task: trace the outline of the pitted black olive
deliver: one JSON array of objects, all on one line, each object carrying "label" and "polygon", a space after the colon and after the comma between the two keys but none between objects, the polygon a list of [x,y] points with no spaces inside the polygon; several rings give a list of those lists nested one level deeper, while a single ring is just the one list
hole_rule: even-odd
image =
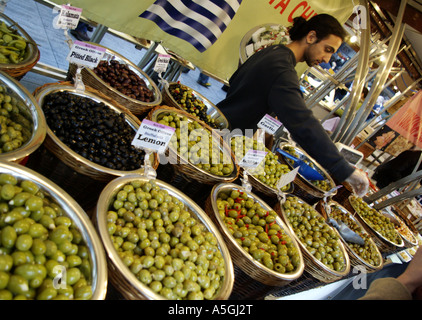
[{"label": "pitted black olive", "polygon": [[[99,103],[86,97],[81,97],[68,92],[55,92],[46,96],[42,106],[48,126],[59,139],[77,153],[88,160],[112,169],[127,171],[139,169],[143,165],[145,153],[132,146],[131,143],[136,132],[126,121],[124,114],[116,112],[103,103]],[[117,154],[120,156],[121,161],[112,161]]]}]

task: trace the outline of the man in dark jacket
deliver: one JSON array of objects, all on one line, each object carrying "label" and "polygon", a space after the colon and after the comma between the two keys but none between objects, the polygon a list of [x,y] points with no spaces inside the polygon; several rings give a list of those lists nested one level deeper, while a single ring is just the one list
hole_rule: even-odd
[{"label": "man in dark jacket", "polygon": [[366,193],[369,183],[365,174],[351,166],[338,151],[320,123],[313,115],[312,111],[305,104],[300,88],[299,81],[295,67],[297,62],[306,62],[308,66],[312,66],[329,61],[331,56],[340,46],[345,36],[345,31],[334,17],[324,14],[314,16],[308,21],[301,17],[295,19],[292,27],[289,32],[292,42],[287,45],[276,45],[270,46],[254,54],[235,72],[229,81],[230,85],[226,98],[217,105],[227,117],[232,129],[255,129],[259,120],[266,114],[276,115],[290,133],[293,139],[313,158],[329,172],[339,182],[348,182],[358,194],[362,195]]},{"label": "man in dark jacket", "polygon": [[[390,183],[395,182],[411,174],[415,168],[418,161],[421,155],[422,151],[418,150],[408,150],[401,153],[396,157],[389,161],[383,163],[376,168],[374,173],[372,177],[376,182],[376,186],[381,189],[389,185]],[[417,170],[422,170],[422,164],[421,164]]]}]

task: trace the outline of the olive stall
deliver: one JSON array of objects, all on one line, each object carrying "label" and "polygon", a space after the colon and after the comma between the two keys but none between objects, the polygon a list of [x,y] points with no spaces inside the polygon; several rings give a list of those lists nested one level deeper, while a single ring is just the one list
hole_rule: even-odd
[{"label": "olive stall", "polygon": [[[220,133],[230,126],[223,113],[204,96],[180,82],[169,83],[160,91],[154,81],[133,63],[107,47],[106,54],[94,70],[83,69],[84,90],[75,85],[76,65],[69,64],[67,81],[44,84],[31,94],[14,78],[0,69],[1,122],[0,143],[0,299],[115,299],[138,300],[185,299],[229,300],[277,298],[319,287],[354,276],[352,268],[362,264],[369,273],[384,268],[390,254],[418,245],[414,231],[399,213],[377,211],[351,192],[346,184],[336,191],[335,183],[326,171],[299,147],[286,140],[272,150],[256,137],[234,136],[227,142]],[[175,129],[164,154],[132,146],[132,140],[144,119]],[[299,174],[282,187],[278,185],[279,179],[294,170],[292,163],[277,148],[302,158],[325,177],[323,181],[312,181]],[[254,170],[239,165],[249,149],[265,151],[265,157]],[[365,241],[360,244],[346,240],[333,222],[345,224]],[[71,286],[57,288],[57,277]],[[60,272],[67,270],[66,279]]]}]

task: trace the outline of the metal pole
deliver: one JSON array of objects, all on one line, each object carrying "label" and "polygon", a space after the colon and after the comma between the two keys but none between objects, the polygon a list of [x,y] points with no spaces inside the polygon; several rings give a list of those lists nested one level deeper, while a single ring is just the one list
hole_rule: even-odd
[{"label": "metal pole", "polygon": [[105,25],[99,24],[95,29],[90,39],[90,42],[97,43],[99,44],[104,36],[108,29]]},{"label": "metal pole", "polygon": [[389,206],[393,204],[397,203],[406,199],[412,198],[418,195],[422,194],[422,188],[420,188],[418,189],[403,193],[397,196],[386,200],[382,202],[378,203],[374,205],[374,209],[379,210]]},{"label": "metal pole", "polygon": [[366,29],[358,29],[361,31],[360,50],[358,63],[355,76],[351,94],[350,105],[348,106],[352,106],[346,109],[334,134],[334,140],[336,140],[345,122],[353,116],[354,110],[358,103],[365,83],[365,79],[368,72],[368,66],[370,46],[370,21],[368,3],[366,0],[361,0],[360,4],[366,7]]},{"label": "metal pole", "polygon": [[[382,114],[386,112],[398,102],[408,91],[413,90],[413,89],[422,79],[422,77],[415,81],[408,87],[402,92],[398,95],[389,100],[384,107],[381,113]],[[356,147],[357,149],[373,136],[376,132],[378,132],[380,128],[379,129],[373,132],[370,136],[365,139]],[[365,127],[372,126],[372,124],[376,121],[377,117],[373,117],[365,126]],[[386,120],[392,117],[395,113],[391,115],[383,119]]]},{"label": "metal pole", "polygon": [[387,186],[375,193],[369,196],[364,198],[363,200],[368,203],[371,203],[390,193],[394,191],[400,187],[408,184],[413,181],[421,178],[422,176],[422,170],[419,170],[395,182],[391,183]]},{"label": "metal pole", "polygon": [[343,139],[343,144],[349,145],[353,139],[362,129],[361,120],[367,118],[371,110],[383,88],[385,82],[395,59],[403,36],[406,24],[402,23],[404,12],[407,4],[407,0],[402,0],[399,9],[387,52],[387,60],[380,66],[376,77],[369,93],[363,103],[362,107],[358,110],[357,114],[348,131]]}]

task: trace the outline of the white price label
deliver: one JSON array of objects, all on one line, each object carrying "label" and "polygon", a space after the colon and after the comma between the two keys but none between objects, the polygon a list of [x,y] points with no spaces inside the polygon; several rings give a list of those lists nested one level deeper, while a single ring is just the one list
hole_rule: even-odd
[{"label": "white price label", "polygon": [[80,8],[70,6],[66,5],[62,5],[60,11],[60,13],[56,22],[57,27],[63,29],[75,29],[77,26],[79,22],[80,18],[82,14],[82,9]]},{"label": "white price label", "polygon": [[291,171],[281,176],[277,183],[276,188],[279,189],[294,181],[298,172],[300,167],[299,166],[297,167]]},{"label": "white price label", "polygon": [[258,122],[257,126],[262,129],[269,134],[273,135],[279,128],[282,124],[281,122],[267,114]]},{"label": "white price label", "polygon": [[154,66],[154,71],[157,73],[161,73],[165,72],[170,61],[171,56],[167,54],[159,54],[157,58],[156,62]]},{"label": "white price label", "polygon": [[75,41],[73,44],[67,57],[67,61],[79,65],[92,69],[95,68],[103,57],[106,51],[106,48],[97,46],[83,42],[79,41]]},{"label": "white price label", "polygon": [[256,168],[262,161],[267,153],[267,152],[259,150],[255,150],[251,149],[247,151],[247,152],[240,162],[239,161],[239,166],[243,167],[252,168]]},{"label": "white price label", "polygon": [[171,127],[148,120],[144,119],[141,124],[132,142],[135,147],[142,149],[149,149],[157,152],[158,153],[163,153],[167,148],[169,142],[171,138],[175,131],[175,128]]}]

